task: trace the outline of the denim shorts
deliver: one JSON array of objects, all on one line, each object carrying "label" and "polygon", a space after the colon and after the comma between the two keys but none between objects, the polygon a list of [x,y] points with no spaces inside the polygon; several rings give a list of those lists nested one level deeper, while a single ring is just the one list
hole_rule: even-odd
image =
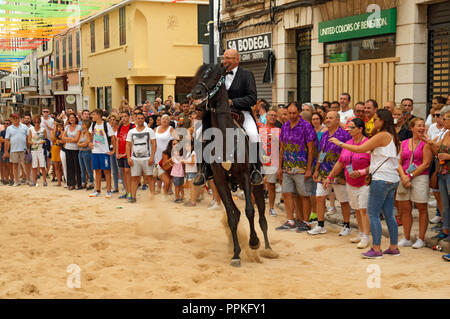
[{"label": "denim shorts", "polygon": [[197,174],[198,173],[186,173],[186,180],[189,181],[194,180]]},{"label": "denim shorts", "polygon": [[95,153],[92,153],[91,157],[92,161],[92,169],[95,170],[111,170],[111,163],[110,156],[107,154],[102,154],[104,153],[99,154]]},{"label": "denim shorts", "polygon": [[184,183],[184,177],[173,177],[173,182],[175,186],[182,186]]}]

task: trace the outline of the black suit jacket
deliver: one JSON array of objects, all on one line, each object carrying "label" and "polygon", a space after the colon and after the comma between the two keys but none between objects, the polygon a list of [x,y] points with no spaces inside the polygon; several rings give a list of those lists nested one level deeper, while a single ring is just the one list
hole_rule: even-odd
[{"label": "black suit jacket", "polygon": [[252,114],[252,107],[256,104],[257,100],[256,82],[253,73],[239,66],[236,74],[230,87],[227,91],[229,100],[230,98],[233,104],[233,108],[241,110],[248,111]]}]

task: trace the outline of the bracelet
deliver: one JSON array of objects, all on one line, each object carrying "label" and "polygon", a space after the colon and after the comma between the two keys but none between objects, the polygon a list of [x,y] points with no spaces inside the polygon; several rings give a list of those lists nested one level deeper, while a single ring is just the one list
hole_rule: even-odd
[{"label": "bracelet", "polygon": [[327,178],[329,181],[333,181],[335,179],[329,176],[327,176]]}]

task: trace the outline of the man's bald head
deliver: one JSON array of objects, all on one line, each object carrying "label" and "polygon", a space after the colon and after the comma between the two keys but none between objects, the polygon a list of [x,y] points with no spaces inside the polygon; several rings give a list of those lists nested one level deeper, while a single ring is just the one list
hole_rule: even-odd
[{"label": "man's bald head", "polygon": [[223,64],[227,69],[227,71],[230,71],[239,65],[239,54],[237,50],[233,49],[229,49],[224,52],[223,60]]}]

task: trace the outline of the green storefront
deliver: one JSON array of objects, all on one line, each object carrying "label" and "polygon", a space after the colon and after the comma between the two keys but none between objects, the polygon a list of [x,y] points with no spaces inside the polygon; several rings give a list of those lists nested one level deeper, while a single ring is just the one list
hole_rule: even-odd
[{"label": "green storefront", "polygon": [[397,15],[397,8],[391,8],[391,9],[376,11],[375,12],[352,16],[339,19],[321,22],[319,24],[319,42],[324,44],[324,62],[328,63],[354,61],[375,59],[391,57],[395,57],[395,38]]}]

